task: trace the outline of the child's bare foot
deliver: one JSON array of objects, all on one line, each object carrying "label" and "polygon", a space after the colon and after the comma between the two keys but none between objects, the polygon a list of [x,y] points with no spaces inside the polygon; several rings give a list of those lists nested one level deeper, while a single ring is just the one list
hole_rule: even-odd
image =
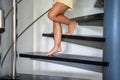
[{"label": "child's bare foot", "polygon": [[68,31],[67,31],[66,35],[72,35],[72,33],[73,33],[75,28],[77,24],[74,20],[68,27]]},{"label": "child's bare foot", "polygon": [[52,51],[50,51],[45,55],[48,56],[53,56],[53,54],[57,53],[55,52],[60,52],[62,50],[61,47],[55,47],[50,50]]}]

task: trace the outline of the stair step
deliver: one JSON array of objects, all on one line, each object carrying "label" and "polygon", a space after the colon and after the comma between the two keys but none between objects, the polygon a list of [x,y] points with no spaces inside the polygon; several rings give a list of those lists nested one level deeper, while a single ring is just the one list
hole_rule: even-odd
[{"label": "stair step", "polygon": [[39,75],[25,74],[19,74],[19,75],[18,79],[12,79],[11,77],[7,76],[1,78],[1,80],[91,80],[89,79],[75,78],[65,77],[55,76],[43,75]]},{"label": "stair step", "polygon": [[92,65],[80,63],[67,62],[63,61],[65,62],[61,61],[52,60],[38,59],[32,59],[30,60],[35,60],[39,62],[40,61],[41,63],[41,61],[49,63],[57,64],[66,66],[71,67],[82,69],[90,71],[99,72],[99,73],[103,73],[103,66]]},{"label": "stair step", "polygon": [[94,26],[98,26],[102,27],[103,25],[103,19],[104,13],[97,13],[99,14],[95,14],[84,16],[72,18],[71,20],[76,20],[74,21],[78,22],[79,25]]},{"label": "stair step", "polygon": [[[62,35],[62,38],[73,39],[82,40],[91,41],[104,42],[105,42],[105,38],[101,37],[96,37],[98,36],[94,37],[96,36],[85,36],[73,35]],[[53,33],[51,34],[44,33],[43,36],[52,37],[54,36]]]},{"label": "stair step", "polygon": [[104,8],[104,0],[96,0],[96,2],[94,6],[96,8]]},{"label": "stair step", "polygon": [[[104,41],[105,43],[105,38],[101,37],[89,36],[83,36],[73,35],[67,36],[69,35],[62,35],[62,41],[63,41],[76,44],[81,45],[82,45],[95,48],[102,49],[103,49]],[[45,33],[42,35],[48,37],[53,37],[53,34],[49,34]]]},{"label": "stair step", "polygon": [[19,56],[21,57],[35,59],[51,60],[60,61],[66,62],[77,63],[87,64],[91,65],[104,66],[108,66],[108,62],[104,62],[103,63],[102,58],[95,57],[83,56],[78,55],[64,54],[62,54],[58,53],[60,54],[56,54],[52,57],[45,56],[46,52],[30,52],[26,53],[20,53]]}]

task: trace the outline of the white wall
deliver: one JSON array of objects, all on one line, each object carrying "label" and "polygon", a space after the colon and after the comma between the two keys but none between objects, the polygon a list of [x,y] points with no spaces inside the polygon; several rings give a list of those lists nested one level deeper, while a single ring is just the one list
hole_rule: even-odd
[{"label": "white wall", "polygon": [[[21,0],[23,1],[19,3],[18,6],[18,35],[29,25],[33,22],[33,0]],[[33,26],[31,26],[28,30],[23,33],[25,34],[22,34],[18,40],[17,49],[18,53],[33,52],[33,38],[34,40],[33,35]],[[17,63],[17,72],[20,73],[32,74],[33,64],[32,60],[23,58],[18,58]]]},{"label": "white wall", "polygon": [[[1,50],[2,54],[2,59],[3,57],[5,54],[5,53],[8,49],[11,44],[12,40],[11,42],[12,38],[12,19],[11,21],[12,17],[12,14],[10,14],[5,21],[5,31],[2,35],[1,33],[1,48],[2,52]],[[2,76],[5,75],[7,75],[11,73],[11,54],[12,56],[11,52],[12,51],[10,51],[6,58],[2,67]],[[11,8],[12,4],[11,6],[11,0],[1,0],[0,2],[0,6],[1,8],[4,12],[4,17],[6,15]]]},{"label": "white wall", "polygon": [[[81,69],[65,66],[57,64],[50,63],[44,62],[42,62],[34,61],[33,66],[33,73],[36,74],[53,75],[61,76],[76,77],[90,78],[94,80],[102,80],[102,75],[103,74],[94,72]],[[40,19],[34,26],[34,44],[33,42],[34,46],[34,51],[46,52],[50,50],[53,46],[53,40],[52,38],[48,38],[42,37],[42,34],[45,33],[49,33],[53,32],[52,29],[52,23],[48,18],[46,14],[45,16]],[[76,53],[76,55],[84,55],[91,56],[102,57],[102,50],[100,49],[93,48],[80,45],[73,44],[64,42],[62,42],[63,53],[72,54]],[[71,17],[69,18],[74,17],[81,16],[91,14],[100,13],[104,11],[100,9],[95,9],[93,6],[96,0],[77,0],[77,3],[73,12],[66,12],[66,16]],[[34,0],[34,19],[43,13],[47,10],[52,7],[52,1],[54,0]],[[103,29],[102,27],[88,26],[78,26],[76,32],[77,34],[88,35],[98,35],[102,36],[103,34]],[[65,28],[63,24],[63,33],[66,32],[66,26]]]}]

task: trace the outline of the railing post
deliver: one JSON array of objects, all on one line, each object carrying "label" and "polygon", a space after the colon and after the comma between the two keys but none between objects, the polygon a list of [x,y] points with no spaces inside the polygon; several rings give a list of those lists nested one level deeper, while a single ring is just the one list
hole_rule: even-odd
[{"label": "railing post", "polygon": [[120,80],[120,0],[105,0],[105,4],[104,9],[105,7],[104,18],[104,36],[106,40],[105,42],[105,46],[103,55],[104,59],[105,62],[109,62],[109,67],[104,67],[103,72],[103,80]]},{"label": "railing post", "polygon": [[12,57],[13,55],[12,62],[13,60],[12,65],[12,79],[15,79],[16,77],[16,53],[17,55],[16,51],[17,53],[16,49],[17,45],[16,47],[17,37],[17,0],[13,0],[13,43],[14,41],[13,48],[13,53]]}]

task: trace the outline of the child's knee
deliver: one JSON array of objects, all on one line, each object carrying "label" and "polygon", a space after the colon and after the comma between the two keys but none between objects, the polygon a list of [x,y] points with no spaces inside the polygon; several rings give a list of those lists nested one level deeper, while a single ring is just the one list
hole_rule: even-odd
[{"label": "child's knee", "polygon": [[55,15],[51,12],[48,13],[48,17],[50,20],[54,20],[55,19]]}]

